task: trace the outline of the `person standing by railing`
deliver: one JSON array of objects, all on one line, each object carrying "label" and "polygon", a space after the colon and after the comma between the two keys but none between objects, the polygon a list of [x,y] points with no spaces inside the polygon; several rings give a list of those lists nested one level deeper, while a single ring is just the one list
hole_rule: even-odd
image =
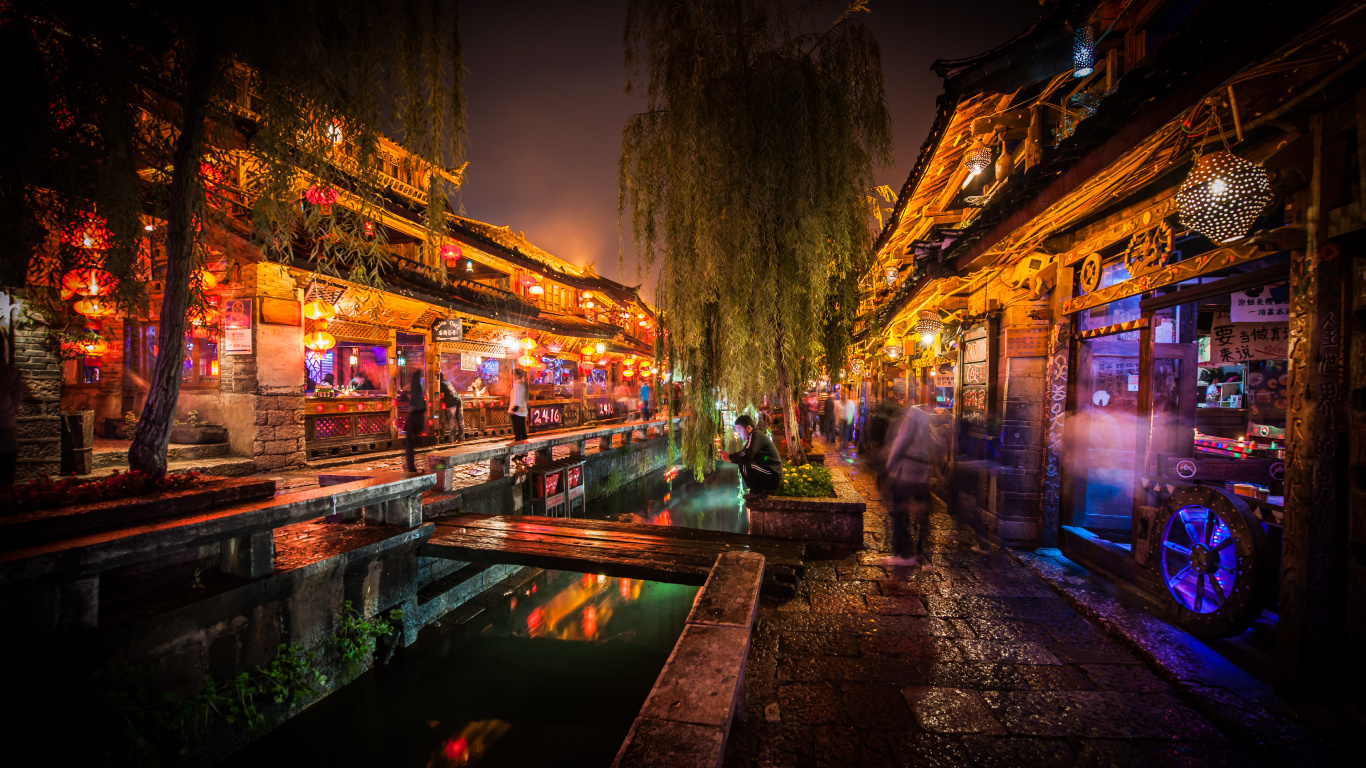
[{"label": "person standing by railing", "polygon": [[510,396],[510,405],[508,410],[513,429],[515,441],[527,441],[527,433],[526,424],[528,413],[528,396],[525,370],[517,369],[514,374],[514,382]]},{"label": "person standing by railing", "polygon": [[407,472],[416,472],[415,451],[418,442],[425,432],[426,424],[427,407],[422,385],[422,371],[414,370],[411,375],[411,383],[408,395],[409,410],[404,424],[405,440],[405,464]]}]

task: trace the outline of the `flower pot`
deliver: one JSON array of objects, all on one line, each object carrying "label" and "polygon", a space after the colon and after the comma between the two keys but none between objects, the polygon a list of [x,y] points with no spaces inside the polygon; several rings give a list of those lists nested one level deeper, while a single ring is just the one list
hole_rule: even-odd
[{"label": "flower pot", "polygon": [[227,430],[223,425],[204,424],[193,426],[173,426],[170,438],[170,443],[183,444],[210,444],[223,443],[227,441]]}]

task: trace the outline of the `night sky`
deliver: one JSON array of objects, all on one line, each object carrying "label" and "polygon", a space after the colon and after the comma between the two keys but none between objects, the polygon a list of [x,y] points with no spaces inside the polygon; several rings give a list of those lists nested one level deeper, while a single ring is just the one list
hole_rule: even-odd
[{"label": "night sky", "polygon": [[[625,95],[622,37],[626,0],[595,0],[591,3],[537,0],[482,0],[461,3],[461,34],[465,49],[470,163],[463,192],[464,212],[473,218],[523,231],[533,243],[580,266],[591,262],[600,274],[631,285],[653,281],[638,275],[634,254],[627,242],[625,270],[618,269],[617,177],[621,130],[627,117],[643,109],[641,97]],[[900,190],[930,126],[942,82],[928,69],[934,59],[967,57],[999,45],[1025,28],[1039,14],[1038,0],[872,0],[872,14],[860,17],[878,37],[882,50],[888,108],[894,121],[895,165],[877,171],[877,182]]]}]

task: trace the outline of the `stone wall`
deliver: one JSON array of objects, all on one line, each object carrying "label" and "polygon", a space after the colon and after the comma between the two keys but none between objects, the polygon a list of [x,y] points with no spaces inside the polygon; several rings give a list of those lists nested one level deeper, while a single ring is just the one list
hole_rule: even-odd
[{"label": "stone wall", "polygon": [[24,319],[22,301],[16,297],[0,293],[0,304],[4,307],[2,331],[8,335],[13,343],[14,363],[19,370],[23,385],[17,420],[18,455],[15,481],[22,481],[40,476],[60,474],[61,466],[61,428],[60,421],[62,386],[59,345],[55,335],[43,324],[28,324]]}]

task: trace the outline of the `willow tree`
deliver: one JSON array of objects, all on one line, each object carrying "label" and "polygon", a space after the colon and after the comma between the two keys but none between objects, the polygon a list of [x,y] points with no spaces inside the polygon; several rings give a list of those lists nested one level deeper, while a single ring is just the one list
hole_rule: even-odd
[{"label": "willow tree", "polygon": [[891,123],[885,105],[879,47],[858,16],[869,9],[861,1],[837,14],[818,3],[795,8],[780,0],[631,0],[625,30],[628,90],[643,80],[648,108],[625,125],[619,173],[619,213],[630,216],[630,232],[646,270],[658,263],[657,302],[663,307],[677,370],[690,381],[686,396],[693,415],[684,432],[685,459],[699,473],[709,461],[719,399],[744,409],[776,389],[785,408],[789,457],[803,457],[795,430],[794,388],[824,368],[838,372],[858,276],[870,257],[873,238],[868,200],[874,165],[891,161]]},{"label": "willow tree", "polygon": [[[212,243],[241,237],[275,260],[304,262],[359,282],[378,285],[389,261],[381,227],[365,226],[382,206],[380,134],[392,133],[424,166],[441,170],[460,162],[464,130],[461,50],[455,0],[403,0],[389,4],[357,0],[239,0],[233,3],[181,3],[153,0],[85,4],[16,0],[0,11],[0,52],[15,88],[7,130],[14,134],[0,170],[0,247],[8,254],[38,254],[5,275],[8,286],[30,282],[34,295],[70,266],[101,266],[118,278],[117,303],[126,313],[145,311],[149,281],[164,284],[156,358],[144,408],[129,453],[130,467],[162,475],[182,374],[187,318],[199,313],[205,299],[198,275]],[[108,234],[98,253],[54,243],[51,233],[79,217],[94,215]],[[430,243],[444,232],[449,172],[432,175],[426,217]],[[309,185],[348,199],[345,206],[302,205]],[[243,169],[240,177],[226,178],[228,167]],[[164,227],[144,228],[147,220],[164,221]]]}]

